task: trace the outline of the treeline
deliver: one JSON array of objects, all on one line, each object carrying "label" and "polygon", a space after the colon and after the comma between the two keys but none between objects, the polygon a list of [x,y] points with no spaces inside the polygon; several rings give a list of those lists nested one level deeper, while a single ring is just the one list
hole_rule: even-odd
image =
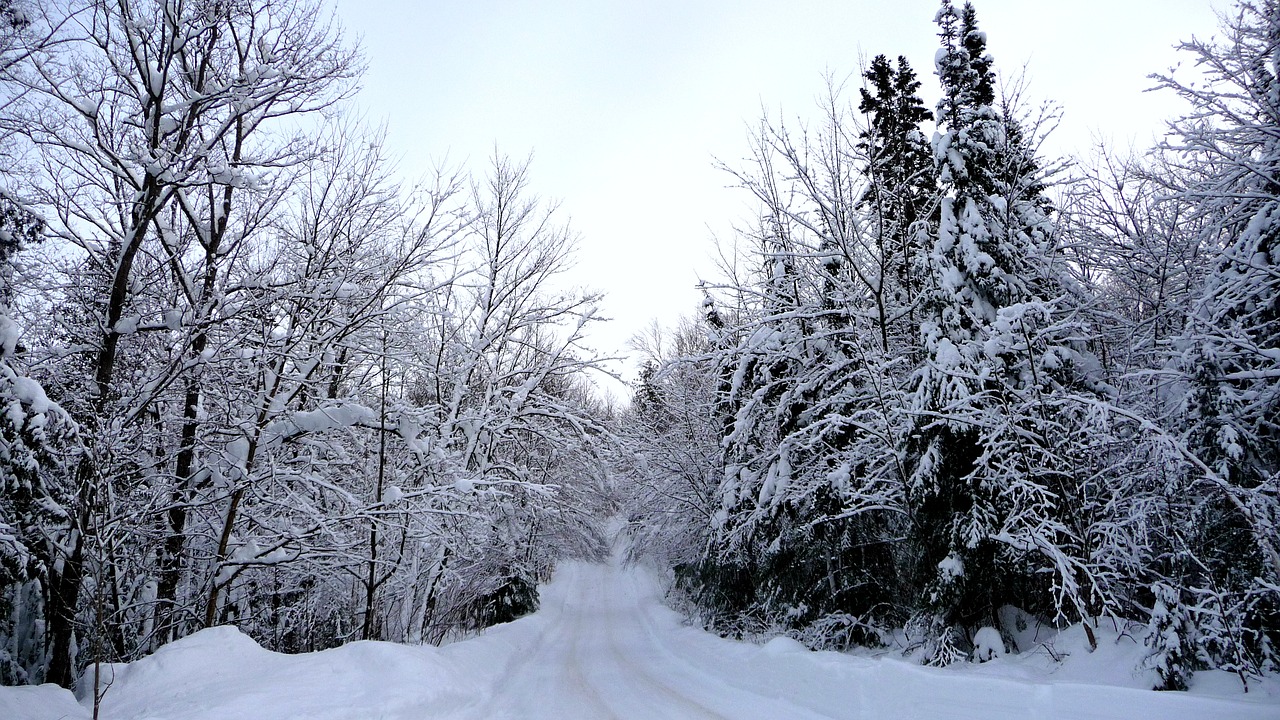
[{"label": "treeline", "polygon": [[905,637],[914,656],[940,666],[969,655],[980,628],[999,628],[1012,648],[1015,623],[1027,613],[1056,625],[1082,623],[1092,644],[1099,621],[1139,622],[1161,689],[1184,688],[1195,668],[1220,667],[1247,679],[1280,669],[1280,23],[1280,2],[1242,2],[1225,17],[1221,41],[1183,44],[1200,75],[1193,81],[1158,75],[1155,82],[1191,107],[1155,151],[1128,160],[1102,150],[1090,165],[1072,167],[1044,158],[1039,145],[1055,116],[1027,105],[1016,86],[1000,84],[973,6],[944,0],[937,16],[940,98],[932,111],[920,97],[921,79],[905,58],[872,60],[855,108],[833,91],[820,119],[800,129],[765,119],[745,168],[727,168],[762,208],[758,223],[741,231],[720,283],[707,286],[703,317],[641,343],[650,361],[620,432],[629,445],[632,519],[645,548],[676,566],[677,591],[709,625],[735,635],[785,627],[819,646],[874,645]]},{"label": "treeline", "polygon": [[442,174],[411,186],[398,181],[379,134],[349,118],[362,60],[319,4],[304,0],[0,0],[0,638],[0,683],[72,682],[88,663],[126,661],[205,626],[232,621],[270,648],[296,652],[363,638],[421,642],[505,620],[536,607],[536,586],[560,555],[598,556],[604,545],[590,521],[604,470],[589,440],[604,416],[581,376],[600,361],[581,341],[595,315],[594,296],[555,288],[575,240],[552,206],[529,194],[527,165],[496,154],[485,175]]}]

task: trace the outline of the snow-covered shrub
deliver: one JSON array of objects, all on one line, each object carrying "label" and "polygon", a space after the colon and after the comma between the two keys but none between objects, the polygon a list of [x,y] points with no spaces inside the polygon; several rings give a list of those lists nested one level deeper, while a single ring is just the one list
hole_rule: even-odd
[{"label": "snow-covered shrub", "polygon": [[847,613],[833,613],[821,616],[797,630],[798,639],[806,646],[815,650],[826,650],[845,651],[857,646],[866,647],[877,647],[885,645],[885,637],[890,633],[873,621],[869,622]]},{"label": "snow-covered shrub", "polygon": [[1220,669],[1238,675],[1247,692],[1250,679],[1275,671],[1277,660],[1267,636],[1268,628],[1267,617],[1275,614],[1273,590],[1266,588],[1249,588],[1242,592],[1225,590],[1215,587],[1190,588],[1195,604],[1188,609],[1196,628],[1197,659],[1202,666]]},{"label": "snow-covered shrub", "polygon": [[924,664],[936,667],[945,667],[965,659],[966,654],[958,645],[957,640],[959,635],[955,628],[948,626],[937,632],[935,637],[927,649],[927,653],[924,659]]},{"label": "snow-covered shrub", "polygon": [[1152,689],[1161,690],[1186,690],[1192,674],[1198,667],[1196,648],[1196,630],[1176,588],[1162,582],[1155,582],[1151,588],[1154,601],[1144,642],[1150,650],[1143,665],[1156,671],[1160,681]]},{"label": "snow-covered shrub", "polygon": [[1004,641],[999,630],[990,626],[984,626],[975,633],[973,640],[973,659],[980,663],[1003,657],[1006,652]]},{"label": "snow-covered shrub", "polygon": [[920,611],[910,618],[905,627],[905,633],[909,641],[906,652],[917,659],[922,664],[935,667],[944,667],[965,659],[967,654],[960,644],[968,644],[966,638],[953,627],[946,625],[939,616]]}]

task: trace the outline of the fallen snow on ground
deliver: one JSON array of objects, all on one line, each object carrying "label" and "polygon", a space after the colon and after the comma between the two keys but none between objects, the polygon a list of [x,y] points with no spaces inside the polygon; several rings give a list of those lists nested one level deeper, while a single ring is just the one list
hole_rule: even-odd
[{"label": "fallen snow on ground", "polygon": [[[426,719],[714,718],[788,720],[831,718],[890,720],[897,718],[1026,718],[1275,720],[1280,717],[1280,682],[1256,683],[1246,696],[1235,678],[1219,672],[1197,674],[1191,693],[1158,693],[1146,690],[1152,678],[1133,669],[1142,649],[1129,637],[1103,637],[1097,653],[1085,653],[1082,640],[1060,635],[1056,652],[1071,652],[1064,664],[1053,663],[1044,652],[1006,656],[984,664],[932,669],[902,659],[808,652],[796,641],[780,637],[761,646],[728,641],[681,623],[680,617],[661,604],[657,584],[643,569],[622,567],[617,561],[611,564],[566,563],[542,590],[543,609],[532,616],[491,629],[481,636],[441,648],[358,641],[329,651],[289,656],[268,652],[231,627],[211,628],[169,645],[143,660],[104,668],[102,717],[111,720]],[[75,699],[68,691],[49,686],[0,689],[0,717],[8,720],[83,719],[91,717],[91,698]]]}]

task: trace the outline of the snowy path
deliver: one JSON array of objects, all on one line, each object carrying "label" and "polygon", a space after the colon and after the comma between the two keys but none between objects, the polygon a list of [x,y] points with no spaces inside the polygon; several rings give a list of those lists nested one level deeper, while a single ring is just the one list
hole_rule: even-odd
[{"label": "snowy path", "polygon": [[[761,646],[729,641],[684,624],[676,613],[662,605],[655,580],[643,569],[623,567],[615,560],[609,564],[565,563],[542,590],[540,612],[443,648],[362,641],[318,653],[284,655],[268,652],[232,627],[211,628],[171,644],[142,660],[108,669],[102,716],[105,720],[588,720],[598,719],[859,720],[1136,720],[1280,720],[1280,681],[1259,682],[1244,696],[1237,681],[1224,673],[1197,673],[1192,693],[1157,693],[1146,690],[1151,679],[1133,670],[1143,650],[1131,637],[1110,637],[1091,654],[1060,639],[1056,652],[1072,655],[1061,665],[1049,662],[1043,653],[935,670],[889,656],[877,658],[806,651],[792,640],[778,639]],[[89,720],[92,702],[49,685],[32,688],[0,688],[0,718],[7,720]]]},{"label": "snowy path", "polygon": [[826,717],[777,698],[762,696],[731,682],[732,666],[700,666],[683,659],[645,610],[657,600],[641,575],[609,566],[574,563],[564,566],[543,595],[543,611],[550,619],[536,648],[525,658],[516,662],[496,685],[506,689],[475,716],[479,718],[542,719],[587,718],[707,718],[740,720],[791,718],[806,720]]}]

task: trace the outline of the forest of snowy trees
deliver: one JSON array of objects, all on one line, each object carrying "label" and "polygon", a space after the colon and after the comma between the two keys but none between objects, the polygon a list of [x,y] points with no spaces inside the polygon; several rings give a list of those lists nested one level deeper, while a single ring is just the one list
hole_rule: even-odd
[{"label": "forest of snowy trees", "polygon": [[905,642],[915,658],[941,665],[969,656],[979,629],[1022,622],[1124,624],[1143,637],[1163,688],[1182,689],[1195,668],[1219,667],[1248,680],[1280,667],[1280,0],[1245,1],[1230,10],[1218,40],[1183,45],[1196,75],[1155,78],[1190,108],[1157,149],[1130,158],[1103,147],[1092,160],[1069,165],[1040,150],[1056,116],[997,73],[973,5],[944,1],[937,16],[936,88],[905,58],[875,57],[855,102],[833,89],[820,119],[799,129],[767,117],[754,135],[749,164],[723,168],[761,210],[738,235],[697,317],[636,339],[646,364],[627,410],[610,410],[589,381],[607,362],[587,343],[600,299],[561,282],[576,240],[558,207],[532,193],[529,163],[498,153],[477,173],[444,170],[416,183],[402,182],[379,131],[353,118],[363,58],[318,0],[0,0],[0,684],[72,683],[90,663],[130,661],[204,627],[232,622],[270,649],[298,652],[364,639],[434,643],[530,612],[558,559],[603,557],[602,517],[628,516],[639,554],[675,570],[672,600],[725,635],[788,631],[817,648]]},{"label": "forest of snowy trees", "polygon": [[554,287],[574,241],[555,208],[530,194],[527,164],[496,155],[487,171],[472,177],[445,173],[412,186],[397,181],[379,134],[339,111],[361,75],[360,59],[317,3],[167,0],[30,3],[0,0],[4,20],[3,190],[0,220],[4,264],[0,436],[0,683],[71,682],[87,662],[130,660],[203,627],[232,621],[270,647],[297,652],[364,638],[425,642],[528,612],[557,556],[598,554],[602,542],[590,520],[604,475],[590,436],[603,422],[581,374],[599,361],[581,346],[596,299]]},{"label": "forest of snowy trees", "polygon": [[1055,113],[1027,103],[1018,85],[998,76],[973,5],[945,1],[938,14],[937,103],[931,112],[921,94],[925,78],[904,58],[871,60],[856,105],[833,90],[821,118],[798,129],[767,117],[755,135],[751,162],[727,169],[763,210],[725,254],[723,280],[707,286],[703,316],[640,344],[650,363],[622,425],[622,441],[633,453],[629,502],[649,548],[676,568],[676,594],[708,625],[736,635],[786,630],[822,648],[902,642],[924,663],[947,664],[970,655],[980,628],[997,628],[1010,643],[1017,622],[1083,623],[1092,643],[1097,623],[1136,623],[1164,689],[1183,689],[1195,668],[1218,667],[1248,678],[1280,669],[1280,37],[1280,2],[1243,3],[1229,11],[1219,41],[1184,44],[1199,78],[1154,77],[1160,88],[1183,96],[1191,109],[1150,154],[1122,158],[1104,147],[1093,160],[1072,166],[1045,156],[1039,149]]}]

